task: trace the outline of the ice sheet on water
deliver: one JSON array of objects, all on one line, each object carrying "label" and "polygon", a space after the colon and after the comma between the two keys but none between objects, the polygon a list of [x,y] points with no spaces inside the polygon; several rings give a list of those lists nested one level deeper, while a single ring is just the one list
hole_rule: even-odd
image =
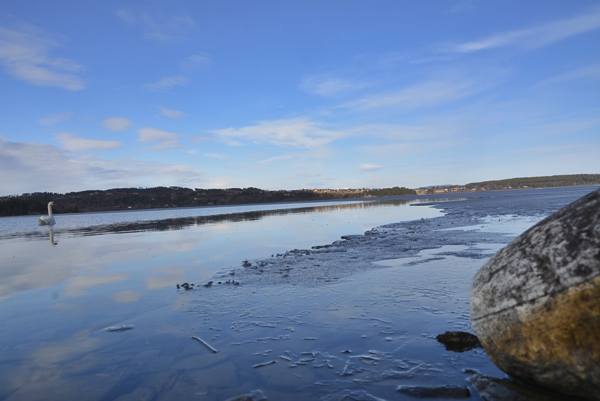
[{"label": "ice sheet on water", "polygon": [[486,232],[504,234],[510,236],[518,236],[542,220],[547,216],[538,214],[525,216],[521,215],[507,214],[508,215],[486,216],[481,218],[481,222],[479,224],[466,226],[447,228],[438,231],[457,231],[455,230]]}]

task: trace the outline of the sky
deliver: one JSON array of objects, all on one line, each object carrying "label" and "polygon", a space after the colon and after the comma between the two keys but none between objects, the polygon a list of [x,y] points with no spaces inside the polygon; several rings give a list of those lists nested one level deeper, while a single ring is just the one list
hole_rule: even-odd
[{"label": "sky", "polygon": [[64,192],[125,187],[179,186],[193,188],[259,187],[263,189],[420,187],[529,176],[588,173],[600,173],[600,1],[511,0],[483,1],[471,0],[330,0],[132,1],[0,0],[0,196],[34,192]]}]

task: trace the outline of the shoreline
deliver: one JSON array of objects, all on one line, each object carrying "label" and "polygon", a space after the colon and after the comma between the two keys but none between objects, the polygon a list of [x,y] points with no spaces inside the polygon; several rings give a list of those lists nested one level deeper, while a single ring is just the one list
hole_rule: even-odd
[{"label": "shoreline", "polygon": [[[124,208],[82,212],[63,212],[55,213],[55,215],[88,215],[108,213],[116,213],[157,211],[162,210],[166,211],[196,209],[250,206],[281,205],[292,205],[305,203],[360,202],[395,200],[412,200],[436,198],[444,198],[469,197],[475,195],[484,195],[490,193],[496,193],[526,191],[536,191],[554,189],[560,189],[595,188],[599,188],[600,184],[594,185],[581,185],[557,187],[521,188],[467,191],[447,192],[441,192],[429,194],[402,195],[384,196],[353,197],[343,198],[345,197],[324,199],[317,198],[292,201],[270,202],[236,203],[207,205],[172,207],[138,208],[134,208],[128,209]],[[0,216],[0,218],[33,216],[37,216],[41,213],[36,213],[13,215]],[[9,196],[0,197],[1,198],[8,198]]]}]

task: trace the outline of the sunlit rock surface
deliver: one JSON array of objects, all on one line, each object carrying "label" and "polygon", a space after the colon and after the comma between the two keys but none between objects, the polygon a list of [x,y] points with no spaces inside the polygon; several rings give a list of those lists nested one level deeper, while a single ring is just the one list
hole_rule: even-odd
[{"label": "sunlit rock surface", "polygon": [[473,326],[486,351],[494,363],[508,374],[522,381],[567,395],[580,397],[590,400],[600,400],[600,190],[597,190],[552,215],[527,231],[491,258],[474,277],[471,293],[471,317]]}]

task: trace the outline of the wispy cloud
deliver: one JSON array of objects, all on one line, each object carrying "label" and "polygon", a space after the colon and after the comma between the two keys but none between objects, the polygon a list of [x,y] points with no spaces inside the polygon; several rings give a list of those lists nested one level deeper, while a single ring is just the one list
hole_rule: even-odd
[{"label": "wispy cloud", "polygon": [[596,146],[592,144],[567,144],[565,145],[548,146],[530,147],[532,148],[516,149],[509,152],[511,153],[515,153],[519,154],[524,153],[541,153],[539,154],[548,153],[552,153],[563,152],[567,150],[576,149],[580,149],[585,148],[588,146]]},{"label": "wispy cloud", "polygon": [[337,78],[328,76],[317,75],[313,75],[304,78],[300,84],[300,88],[306,92],[326,97],[336,97],[368,86],[368,83]]},{"label": "wispy cloud", "polygon": [[458,122],[451,119],[444,119],[441,121],[433,121],[428,124],[373,124],[357,126],[347,131],[354,136],[369,138],[379,138],[394,141],[412,141],[417,140],[422,141],[433,140],[450,135],[464,128],[464,124]]},{"label": "wispy cloud", "polygon": [[204,156],[217,159],[225,159],[228,157],[222,154],[210,153],[205,153]]},{"label": "wispy cloud", "polygon": [[55,137],[62,145],[64,149],[72,151],[84,151],[92,149],[116,149],[121,147],[122,143],[118,141],[88,139],[77,137],[76,133],[64,132],[56,135]]},{"label": "wispy cloud", "polygon": [[117,17],[127,24],[134,26],[138,26],[142,29],[143,35],[146,39],[164,44],[185,40],[190,36],[196,25],[193,19],[187,14],[183,13],[175,15],[170,15],[146,12],[138,14],[126,9],[121,9],[116,12]]},{"label": "wispy cloud", "polygon": [[166,108],[159,106],[162,115],[172,119],[177,119],[182,117],[186,115],[184,112],[176,110]]},{"label": "wispy cloud", "polygon": [[600,80],[600,64],[596,64],[577,69],[572,71],[561,74],[541,82],[536,85],[539,86],[556,83],[581,79]]},{"label": "wispy cloud", "polygon": [[179,146],[178,139],[178,135],[174,133],[159,130],[155,128],[150,127],[146,127],[138,130],[139,135],[137,141],[147,143],[158,142],[160,143],[151,148],[153,150],[162,150],[166,149],[175,148]]},{"label": "wispy cloud", "polygon": [[129,119],[121,117],[112,117],[102,121],[102,126],[107,129],[113,132],[123,131],[131,127],[132,123]]},{"label": "wispy cloud", "polygon": [[142,88],[152,91],[157,91],[166,90],[176,86],[186,86],[190,81],[189,75],[193,75],[195,71],[204,66],[212,64],[212,61],[208,55],[204,53],[197,53],[188,57],[181,62],[180,66],[180,70],[183,74],[176,75],[162,78],[156,82],[143,85]]},{"label": "wispy cloud", "polygon": [[238,128],[229,128],[211,131],[210,132],[227,141],[235,143],[238,141],[251,141],[257,143],[267,143],[278,146],[301,148],[314,148],[326,145],[331,142],[344,136],[343,132],[325,129],[325,124],[311,121],[305,118],[297,118],[269,121],[260,121],[257,125]]},{"label": "wispy cloud", "polygon": [[444,50],[462,53],[468,53],[495,48],[507,46],[518,46],[528,48],[533,48],[551,44],[562,40],[572,36],[595,30],[600,28],[600,12],[595,12],[588,14],[582,15],[530,28],[505,32],[490,36],[474,41],[451,46]]},{"label": "wispy cloud", "polygon": [[182,61],[180,66],[182,70],[188,72],[192,72],[196,70],[213,64],[211,57],[207,53],[201,52],[192,55],[188,57]]},{"label": "wispy cloud", "polygon": [[73,114],[69,112],[63,112],[61,113],[55,114],[39,119],[38,122],[43,125],[51,125],[59,123],[65,121],[69,120],[72,116]]},{"label": "wispy cloud", "polygon": [[[50,55],[51,51],[60,46],[59,40],[50,38],[56,36],[38,29],[30,25],[22,25],[16,28],[0,27],[0,63],[9,74],[18,79],[34,85],[56,87],[76,91],[84,89],[86,83],[78,74],[84,70],[82,65],[68,59]],[[61,43],[65,38],[60,38]]]},{"label": "wispy cloud", "polygon": [[368,163],[364,163],[366,164],[360,164],[358,170],[360,172],[368,172],[377,171],[383,169],[384,167],[380,165]]},{"label": "wispy cloud", "polygon": [[378,108],[390,107],[408,110],[426,107],[450,101],[461,99],[477,93],[487,88],[492,83],[482,84],[472,79],[466,80],[443,80],[431,81],[419,84],[393,92],[389,92],[366,96],[358,100],[346,103],[341,107],[363,110]]},{"label": "wispy cloud", "polygon": [[165,90],[175,86],[184,86],[190,81],[187,77],[180,75],[179,76],[165,77],[154,83],[147,84],[143,85],[143,88],[152,91],[156,91]]},{"label": "wispy cloud", "polygon": [[262,160],[259,163],[263,164],[276,162],[286,160],[290,160],[296,158],[292,155],[280,155],[282,156],[277,156]]}]

